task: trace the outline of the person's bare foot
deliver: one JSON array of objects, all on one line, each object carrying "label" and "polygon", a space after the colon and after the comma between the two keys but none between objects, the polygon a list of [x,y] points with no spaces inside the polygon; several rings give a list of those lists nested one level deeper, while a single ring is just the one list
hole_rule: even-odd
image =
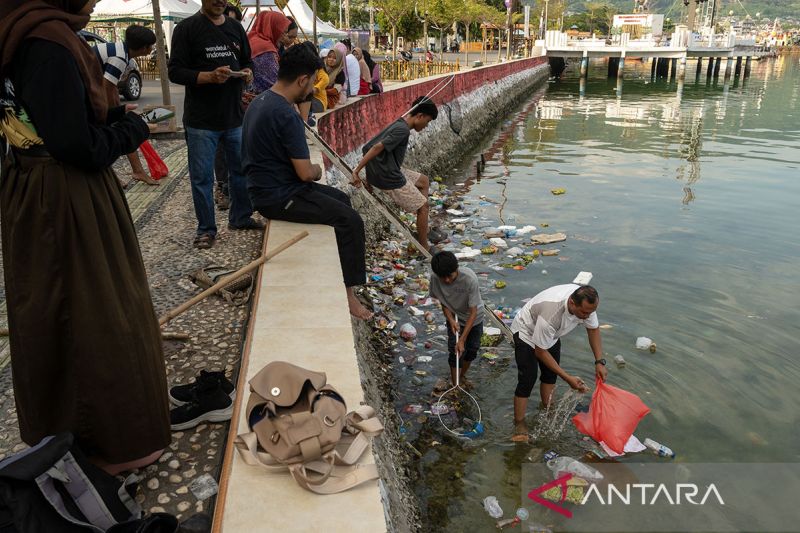
[{"label": "person's bare foot", "polygon": [[511,438],[511,442],[525,443],[529,442],[528,428],[526,423],[523,419],[522,421],[515,422],[514,432]]},{"label": "person's bare foot", "polygon": [[374,314],[366,308],[358,299],[352,291],[352,287],[347,290],[347,295],[350,314],[356,318],[362,320],[369,320]]},{"label": "person's bare foot", "polygon": [[138,173],[140,172],[133,172],[132,176],[134,180],[143,182],[149,185],[153,185],[157,186],[161,183],[153,179],[144,172]]}]

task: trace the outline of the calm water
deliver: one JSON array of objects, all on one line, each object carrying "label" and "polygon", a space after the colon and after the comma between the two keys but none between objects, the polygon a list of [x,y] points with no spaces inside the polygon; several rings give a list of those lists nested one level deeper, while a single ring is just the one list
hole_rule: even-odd
[{"label": "calm water", "polygon": [[[489,158],[482,178],[475,180],[474,156],[446,178],[453,184],[462,183],[466,207],[478,207],[480,215],[496,224],[549,224],[546,232],[561,231],[569,235],[559,257],[549,257],[523,271],[494,271],[478,263],[473,268],[488,274],[486,284],[501,278],[509,284],[504,291],[487,290],[485,297],[490,303],[514,306],[549,285],[570,282],[579,270],[591,271],[601,296],[600,319],[614,328],[603,332],[604,352],[624,355],[629,365],[620,371],[610,362],[610,383],[638,394],[652,410],[636,430],[639,438],[651,437],[671,447],[684,462],[800,462],[800,360],[797,340],[800,318],[800,55],[755,63],[749,80],[706,82],[705,71],[697,83],[692,62],[683,88],[674,81],[649,81],[650,66],[629,62],[621,96],[605,77],[605,65],[593,64],[584,97],[579,95],[579,84],[574,66],[510,115],[507,122],[488,135],[480,151]],[[417,467],[423,521],[430,531],[491,531],[495,525],[479,504],[486,495],[496,495],[509,518],[520,502],[520,467],[526,461],[541,461],[541,451],[552,448],[577,455],[585,445],[572,427],[557,442],[510,445],[512,396],[517,372],[511,360],[493,366],[477,363],[472,374],[488,425],[487,437],[466,445],[446,438],[432,426],[410,433],[410,439],[424,454]],[[584,332],[576,330],[563,341],[562,362],[568,370],[593,383],[592,358]],[[634,350],[638,335],[650,336],[659,346],[656,354]],[[553,197],[549,189],[564,187],[567,194]],[[481,195],[499,203],[487,206],[478,200]],[[431,440],[444,442],[431,448]]]}]

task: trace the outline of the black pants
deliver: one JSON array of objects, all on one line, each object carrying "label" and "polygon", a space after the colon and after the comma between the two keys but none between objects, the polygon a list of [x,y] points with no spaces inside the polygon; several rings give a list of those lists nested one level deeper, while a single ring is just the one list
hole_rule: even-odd
[{"label": "black pants", "polygon": [[352,208],[347,194],[333,187],[312,182],[312,191],[297,194],[286,204],[274,206],[255,206],[256,210],[266,218],[299,223],[322,224],[334,227],[339,255],[345,286],[350,287],[364,284],[366,279],[364,223],[360,215]]},{"label": "black pants", "polygon": [[224,195],[228,196],[229,192],[228,182],[229,184],[229,176],[226,158],[224,151],[224,141],[220,141],[217,146],[217,150],[215,155],[214,170],[215,175],[218,186],[222,191]]},{"label": "black pants", "polygon": [[[531,394],[537,378],[538,370],[541,370],[541,382],[547,384],[555,384],[557,379],[557,374],[548,368],[536,357],[534,348],[520,338],[518,332],[513,335],[515,350],[515,355],[518,371],[518,383],[515,392],[515,396],[523,398],[528,398]],[[560,352],[561,344],[559,339],[556,344],[549,348],[548,350],[556,362],[560,364]]]},{"label": "black pants", "polygon": [[[471,362],[476,359],[481,343],[481,338],[483,331],[483,322],[473,325],[466,339],[465,344],[464,352],[462,356],[463,361],[467,362]],[[447,333],[448,331],[448,350],[449,354],[448,361],[450,367],[455,368],[456,364],[456,358],[455,354],[456,340],[455,335],[448,324]],[[464,326],[460,324],[460,334],[463,333]]]}]

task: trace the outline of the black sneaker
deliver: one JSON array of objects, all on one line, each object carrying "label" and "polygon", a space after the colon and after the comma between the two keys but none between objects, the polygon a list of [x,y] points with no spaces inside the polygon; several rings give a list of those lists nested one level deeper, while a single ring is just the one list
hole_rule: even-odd
[{"label": "black sneaker", "polygon": [[203,369],[192,384],[175,386],[169,389],[169,398],[171,403],[176,406],[181,406],[193,400],[197,391],[215,388],[218,384],[226,394],[228,394],[231,400],[235,400],[236,396],[235,388],[232,382],[228,380],[223,372],[210,372]]},{"label": "black sneaker", "polygon": [[225,393],[220,385],[216,383],[214,387],[195,391],[195,397],[189,402],[170,411],[171,431],[177,431],[186,430],[204,422],[223,422],[231,419],[233,411],[233,402],[229,395]]}]

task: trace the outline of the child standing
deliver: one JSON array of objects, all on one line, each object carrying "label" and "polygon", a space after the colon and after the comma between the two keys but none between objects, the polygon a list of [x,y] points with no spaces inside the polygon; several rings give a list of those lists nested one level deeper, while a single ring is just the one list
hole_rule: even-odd
[{"label": "child standing", "polygon": [[359,187],[362,182],[358,174],[366,167],[367,183],[383,191],[400,209],[417,215],[417,239],[424,248],[428,250],[428,218],[429,214],[428,199],[429,177],[402,167],[407,147],[411,129],[419,132],[438,116],[437,107],[430,98],[423,96],[415,100],[409,113],[396,120],[365,145],[362,152],[364,156],[353,172],[352,185]]},{"label": "child standing", "polygon": [[[430,279],[430,295],[439,300],[448,324],[448,344],[449,356],[448,360],[451,371],[451,381],[455,386],[456,378],[456,353],[461,357],[459,382],[466,388],[469,384],[465,381],[465,376],[472,362],[477,356],[483,331],[483,304],[479,289],[478,278],[472,270],[466,267],[459,267],[458,260],[452,252],[445,251],[435,254],[431,260],[432,275]],[[459,339],[456,344],[455,332],[459,331]]]}]

